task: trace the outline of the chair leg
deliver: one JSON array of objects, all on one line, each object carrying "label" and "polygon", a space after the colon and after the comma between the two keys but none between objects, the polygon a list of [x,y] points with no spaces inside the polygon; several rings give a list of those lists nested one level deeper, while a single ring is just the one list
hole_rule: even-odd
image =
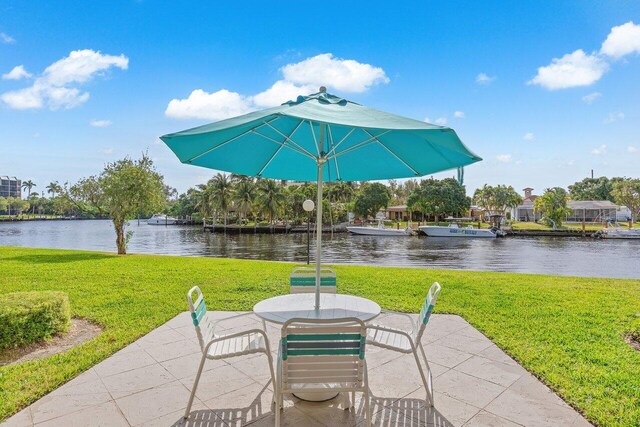
[{"label": "chair leg", "polygon": [[427,383],[427,380],[422,367],[419,359],[417,350],[413,344],[412,345],[412,352],[414,356],[420,375],[427,394],[427,399],[426,399],[430,406],[434,406],[433,405],[431,394]]},{"label": "chair leg", "polygon": [[273,359],[271,353],[267,350],[265,353],[267,357],[270,371],[271,375],[271,380],[274,391],[272,402],[273,409],[275,410],[276,402],[277,404],[276,393],[276,377],[273,365]]},{"label": "chair leg", "polygon": [[432,408],[434,405],[434,397],[433,388],[432,373],[427,359],[426,354],[423,347],[420,344],[420,349],[427,369],[428,379],[428,383],[429,387],[427,390],[429,394],[430,402]]},{"label": "chair leg", "polygon": [[281,420],[282,402],[282,394],[280,391],[278,386],[276,386],[275,389],[276,400],[275,409],[275,427],[280,427]]},{"label": "chair leg", "polygon": [[192,406],[196,391],[203,369],[204,365],[206,361],[206,352],[203,353],[197,374],[193,385],[188,403],[187,407],[185,411],[184,417],[186,420],[189,416],[190,412]]},{"label": "chair leg", "polygon": [[366,422],[367,427],[371,427],[371,423],[370,402],[370,397],[368,385],[367,385],[363,394],[364,395],[365,403],[365,414],[364,414]]}]

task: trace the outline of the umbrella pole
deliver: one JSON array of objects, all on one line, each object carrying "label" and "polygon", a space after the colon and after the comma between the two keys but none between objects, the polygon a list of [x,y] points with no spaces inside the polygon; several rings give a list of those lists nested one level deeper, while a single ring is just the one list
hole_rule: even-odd
[{"label": "umbrella pole", "polygon": [[321,283],[320,279],[321,261],[322,227],[322,204],[323,188],[322,184],[323,180],[323,163],[321,158],[318,162],[317,188],[316,223],[316,263],[315,282],[316,286],[315,293],[315,309],[319,311],[320,305],[320,297]]}]

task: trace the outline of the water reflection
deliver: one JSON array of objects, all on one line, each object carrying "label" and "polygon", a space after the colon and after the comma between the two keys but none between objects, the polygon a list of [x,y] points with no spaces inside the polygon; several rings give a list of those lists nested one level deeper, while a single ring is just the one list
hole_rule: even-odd
[{"label": "water reflection", "polygon": [[[519,272],[604,277],[640,278],[640,268],[636,265],[640,250],[640,241],[611,241],[569,238],[456,239],[444,238],[355,236],[336,234],[331,238],[329,234],[324,236],[323,257],[329,263],[358,264]],[[130,253],[144,253],[306,262],[307,255],[306,234],[275,235],[235,234],[227,235],[202,231],[200,227],[167,226],[150,226],[143,222],[131,221],[130,229],[134,234],[129,247]],[[63,221],[0,223],[0,245],[115,251],[115,236],[110,221]],[[311,261],[315,257],[313,241],[311,247]]]}]

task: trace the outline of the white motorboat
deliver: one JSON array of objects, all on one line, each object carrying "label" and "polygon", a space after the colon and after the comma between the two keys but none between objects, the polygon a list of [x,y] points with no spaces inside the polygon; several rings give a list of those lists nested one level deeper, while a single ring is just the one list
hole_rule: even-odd
[{"label": "white motorboat", "polygon": [[497,229],[478,229],[470,225],[466,227],[460,227],[457,223],[453,223],[446,226],[420,226],[418,230],[430,237],[455,237],[478,238],[495,238],[499,236],[501,237],[505,235],[504,231]]},{"label": "white motorboat", "polygon": [[156,214],[147,220],[147,224],[152,225],[174,225],[179,221],[175,218],[162,214]]},{"label": "white motorboat", "polygon": [[345,228],[352,234],[364,235],[387,236],[409,236],[413,235],[413,231],[408,228],[404,229],[400,229],[384,228],[384,220],[378,220],[378,227],[366,226],[349,226]]},{"label": "white motorboat", "polygon": [[610,226],[601,230],[597,231],[593,236],[596,237],[606,239],[640,239],[640,229],[634,228],[628,228],[617,226],[610,225]]}]

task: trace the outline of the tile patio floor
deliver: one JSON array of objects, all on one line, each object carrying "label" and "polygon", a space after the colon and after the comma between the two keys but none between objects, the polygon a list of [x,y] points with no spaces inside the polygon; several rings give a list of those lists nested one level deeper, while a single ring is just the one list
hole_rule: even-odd
[{"label": "tile patio floor", "polygon": [[[267,362],[263,354],[216,361],[208,361],[199,386],[190,420],[184,424],[182,417],[200,358],[200,351],[189,315],[186,311],[7,420],[5,426],[201,426],[237,426],[250,424],[255,427],[271,426],[275,423],[270,407],[272,393]],[[368,346],[367,353],[374,425],[390,427],[427,426],[590,426],[588,422],[490,341],[459,316],[433,314],[422,341],[434,374],[435,408],[425,407],[425,395],[413,357]],[[363,405],[358,396],[354,410],[340,409],[341,397],[318,403],[305,402],[290,396],[285,402],[282,426],[363,426]],[[229,331],[262,325],[253,315],[234,321]],[[268,325],[272,351],[276,349],[280,329]],[[377,321],[390,326],[401,327],[402,318],[387,317]],[[238,314],[233,312],[210,312],[211,316],[222,317]]]}]

